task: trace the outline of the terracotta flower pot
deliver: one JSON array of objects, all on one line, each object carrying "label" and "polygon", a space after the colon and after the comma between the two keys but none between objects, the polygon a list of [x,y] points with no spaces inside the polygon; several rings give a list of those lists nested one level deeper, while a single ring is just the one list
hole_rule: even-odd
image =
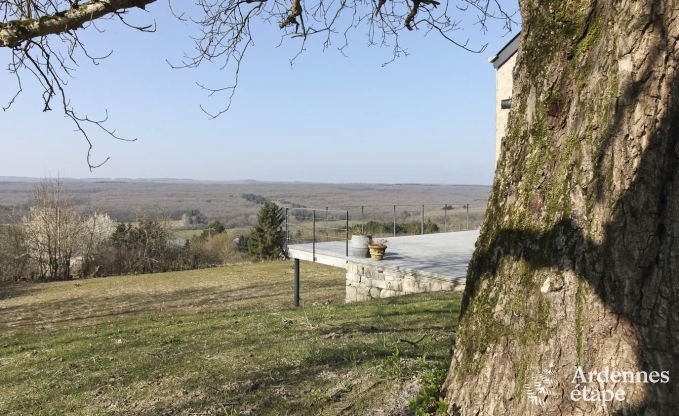
[{"label": "terracotta flower pot", "polygon": [[369,244],[368,248],[369,246],[370,255],[373,260],[380,261],[383,259],[387,246],[384,244]]}]

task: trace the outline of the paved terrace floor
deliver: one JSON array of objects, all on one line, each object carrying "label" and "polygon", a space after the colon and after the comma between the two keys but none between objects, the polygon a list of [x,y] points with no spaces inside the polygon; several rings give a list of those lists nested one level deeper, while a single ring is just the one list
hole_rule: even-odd
[{"label": "paved terrace floor", "polygon": [[[469,231],[451,232],[411,236],[393,237],[386,238],[388,247],[383,260],[378,262],[368,258],[345,257],[345,241],[326,242],[316,243],[316,262],[337,267],[346,267],[347,262],[379,266],[385,268],[456,280],[465,278],[468,266],[479,234],[478,230]],[[313,250],[312,243],[289,245],[289,257],[313,262],[312,254]]]}]

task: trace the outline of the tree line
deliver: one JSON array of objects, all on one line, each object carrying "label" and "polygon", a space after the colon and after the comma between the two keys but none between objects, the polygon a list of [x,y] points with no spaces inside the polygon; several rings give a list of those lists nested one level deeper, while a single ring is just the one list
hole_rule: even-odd
[{"label": "tree line", "polygon": [[75,205],[64,190],[63,183],[58,180],[42,182],[36,187],[28,212],[17,224],[0,225],[0,281],[37,280],[46,281],[99,276],[151,273],[201,268],[251,260],[270,260],[283,258],[285,235],[283,230],[284,216],[280,207],[270,202],[265,202],[260,209],[257,224],[251,231],[237,236],[229,234],[223,224],[218,221],[211,222],[203,232],[188,240],[173,238],[173,231],[166,219],[155,217],[142,218],[133,223],[116,223],[105,213],[95,212],[84,214],[78,213]]}]

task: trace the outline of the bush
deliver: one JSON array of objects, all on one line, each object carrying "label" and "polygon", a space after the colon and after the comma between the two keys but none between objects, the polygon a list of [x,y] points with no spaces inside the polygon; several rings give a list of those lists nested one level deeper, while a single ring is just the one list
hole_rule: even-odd
[{"label": "bush", "polygon": [[226,229],[224,225],[219,221],[214,221],[209,224],[207,229],[203,230],[203,232],[195,238],[204,241],[208,240],[211,237],[223,233]]},{"label": "bush", "polygon": [[246,194],[241,194],[242,198],[249,202],[256,203],[254,204],[260,205],[271,202],[269,199],[261,195],[260,195],[248,193]]},{"label": "bush", "polygon": [[109,243],[99,250],[94,260],[97,265],[97,275],[137,274],[184,270],[209,267],[243,261],[246,256],[239,251],[237,244],[224,232],[214,235],[210,238],[199,236],[183,244],[177,244],[175,240],[169,239],[170,231],[164,222],[154,219],[141,220],[137,225],[127,224],[119,224]]},{"label": "bush", "polygon": [[225,232],[223,232],[205,240],[192,242],[189,246],[189,253],[193,260],[191,268],[204,267],[242,262],[246,257],[239,249],[237,245],[231,237]]},{"label": "bush", "polygon": [[111,240],[111,245],[113,249],[113,264],[108,266],[112,269],[104,271],[107,274],[148,273],[172,270],[167,261],[173,258],[170,248],[169,239],[169,229],[164,223],[156,219],[146,219],[140,221],[137,225],[127,224],[118,224]]},{"label": "bush", "polygon": [[20,226],[16,225],[0,225],[0,281],[15,281],[20,279],[29,277],[31,276],[28,248],[24,234]]},{"label": "bush", "polygon": [[[394,231],[394,226],[393,222],[369,221],[363,224],[357,224],[352,227],[354,233],[363,231],[367,234],[379,235],[388,234],[392,234]],[[420,234],[422,225],[420,221],[413,221],[405,223],[396,223],[396,235],[413,235]],[[424,230],[425,234],[440,232],[439,226],[429,218],[424,222]]]}]

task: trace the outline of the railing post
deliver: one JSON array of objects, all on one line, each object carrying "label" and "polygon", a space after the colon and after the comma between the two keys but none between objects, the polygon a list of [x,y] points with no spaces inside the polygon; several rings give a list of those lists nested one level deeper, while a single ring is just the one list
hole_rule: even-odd
[{"label": "railing post", "polygon": [[289,209],[287,206],[285,209],[285,243],[286,257],[288,256],[289,236]]},{"label": "railing post", "polygon": [[349,212],[347,209],[346,214],[346,234],[345,249],[345,253],[346,257],[349,257]]},{"label": "railing post", "polygon": [[294,306],[297,307],[299,306],[299,288],[300,266],[300,262],[298,258],[295,258],[293,262],[294,262]]},{"label": "railing post", "polygon": [[328,207],[325,207],[325,225],[324,223],[325,231],[326,240],[327,242],[329,238],[328,231]]},{"label": "railing post", "polygon": [[421,211],[421,234],[424,235],[424,225],[425,207],[423,203]]},{"label": "railing post", "polygon": [[444,205],[444,232],[447,232],[447,205],[448,204]]},{"label": "railing post", "polygon": [[469,204],[466,204],[466,230],[469,230]]},{"label": "railing post", "polygon": [[312,234],[312,259],[314,263],[316,260],[316,254],[315,256],[316,250],[316,246],[315,248],[316,240],[316,210],[312,208],[312,217],[313,221]]},{"label": "railing post", "polygon": [[393,236],[396,237],[396,205],[393,205]]},{"label": "railing post", "polygon": [[362,204],[361,209],[361,229],[362,235],[365,231],[364,226],[365,219],[364,212],[364,207]]}]

